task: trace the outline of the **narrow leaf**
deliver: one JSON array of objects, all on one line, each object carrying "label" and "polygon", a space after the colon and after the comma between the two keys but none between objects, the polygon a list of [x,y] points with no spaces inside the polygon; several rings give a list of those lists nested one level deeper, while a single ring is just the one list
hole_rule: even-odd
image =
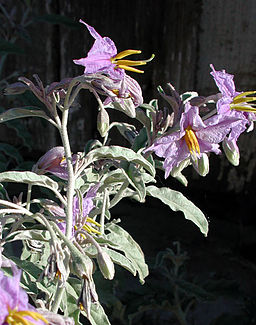
[{"label": "narrow leaf", "polygon": [[201,210],[197,207],[190,201],[181,193],[165,187],[159,188],[153,185],[147,187],[147,194],[159,199],[164,203],[170,207],[174,211],[182,211],[187,219],[195,223],[199,228],[202,233],[207,237],[208,229],[208,223],[206,218]]},{"label": "narrow leaf", "polygon": [[50,178],[44,175],[37,175],[36,173],[27,171],[23,172],[24,171],[10,171],[6,172],[0,173],[0,182],[16,182],[28,184],[32,184],[34,185],[46,187],[51,189],[55,191],[58,189],[58,183],[54,181]]},{"label": "narrow leaf", "polygon": [[144,255],[140,247],[134,240],[129,233],[119,226],[115,224],[111,224],[106,226],[106,230],[111,232],[104,237],[113,242],[113,247],[114,249],[123,251],[125,255],[132,263],[132,264],[138,273],[140,280],[142,284],[145,282],[144,279],[148,274],[148,267],[145,261]]},{"label": "narrow leaf", "polygon": [[49,121],[49,122],[53,122],[43,111],[35,109],[19,108],[11,108],[4,112],[5,113],[0,114],[0,123],[6,122],[11,120],[19,118],[32,117],[38,117],[43,118]]}]

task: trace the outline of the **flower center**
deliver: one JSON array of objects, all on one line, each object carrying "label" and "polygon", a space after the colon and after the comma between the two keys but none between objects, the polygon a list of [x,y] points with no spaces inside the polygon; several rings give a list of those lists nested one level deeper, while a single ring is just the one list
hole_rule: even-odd
[{"label": "flower center", "polygon": [[45,324],[49,324],[47,320],[40,314],[36,312],[32,311],[18,311],[15,309],[11,309],[9,306],[8,309],[8,316],[4,319],[6,320],[4,321],[10,325],[33,325],[34,323],[24,318],[25,317],[30,317],[34,319],[36,321],[40,320],[44,322]]},{"label": "flower center", "polygon": [[196,156],[196,153],[200,154],[200,149],[198,141],[194,131],[193,131],[191,126],[189,126],[185,129],[185,133],[184,138],[189,150],[191,154]]},{"label": "flower center", "polygon": [[139,54],[142,52],[139,50],[126,50],[117,54],[109,60],[114,64],[117,66],[114,68],[119,68],[130,71],[140,73],[144,73],[144,71],[138,69],[133,67],[134,66],[144,65],[151,61],[154,57],[154,54],[152,54],[151,58],[150,58],[146,60],[142,60],[136,61],[122,59],[125,57],[132,54]]},{"label": "flower center", "polygon": [[256,113],[256,104],[254,103],[249,103],[255,101],[256,101],[256,97],[249,95],[256,94],[256,91],[248,91],[240,94],[235,97],[234,98],[230,105],[230,109],[234,109],[239,111],[250,112]]}]

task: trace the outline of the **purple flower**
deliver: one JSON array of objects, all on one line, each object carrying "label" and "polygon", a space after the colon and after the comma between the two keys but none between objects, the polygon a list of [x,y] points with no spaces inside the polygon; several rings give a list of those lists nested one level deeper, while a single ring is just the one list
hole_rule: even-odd
[{"label": "purple flower", "polygon": [[[44,174],[48,172],[62,179],[67,180],[68,178],[67,163],[66,163],[64,147],[60,146],[56,147],[54,147],[51,149],[41,157],[37,163],[33,168],[33,171],[38,174]],[[72,156],[73,164],[75,164],[77,159],[77,155],[73,154],[75,155]]]},{"label": "purple flower", "polygon": [[[92,232],[99,234],[101,233],[92,226],[100,227],[100,224],[95,221],[88,216],[94,207],[93,199],[95,198],[100,184],[98,183],[90,188],[87,193],[85,197],[80,199],[78,196],[75,196],[73,200],[73,222],[72,237],[74,234],[76,229],[83,229],[91,233]],[[65,221],[58,223],[60,230],[65,234],[66,226],[66,222]],[[61,217],[65,214],[64,210],[60,207],[57,215]],[[56,215],[56,209],[51,212]]]},{"label": "purple flower", "polygon": [[239,150],[236,143],[238,138],[246,129],[248,124],[249,126],[248,130],[253,128],[253,123],[256,119],[255,108],[255,104],[250,104],[250,102],[255,101],[256,97],[249,96],[255,93],[255,91],[250,91],[241,93],[236,91],[234,82],[233,80],[234,76],[225,72],[225,70],[220,71],[216,71],[212,63],[210,66],[212,70],[211,74],[213,77],[215,82],[221,93],[221,98],[217,102],[217,113],[235,117],[239,118],[241,122],[233,126],[231,131],[229,135],[225,141],[225,145],[231,148],[239,154]]},{"label": "purple flower", "polygon": [[108,96],[105,100],[103,104],[106,106],[110,106],[122,111],[132,118],[136,118],[136,107],[140,106],[143,102],[142,91],[140,86],[136,80],[125,74],[124,78],[116,88],[109,89],[106,87],[103,88]]},{"label": "purple flower", "polygon": [[121,52],[117,54],[117,50],[114,42],[110,38],[101,36],[96,32],[94,28],[87,24],[82,20],[80,18],[80,22],[84,24],[87,28],[91,35],[95,40],[95,41],[92,47],[85,58],[78,59],[72,61],[76,64],[81,65],[85,67],[84,73],[87,74],[100,72],[108,74],[111,77],[115,79],[123,79],[125,74],[124,69],[135,72],[143,73],[143,71],[132,67],[132,66],[143,65],[152,60],[154,56],[153,56],[148,60],[135,61],[127,60],[123,60],[123,58],[129,55],[134,54],[139,54],[142,52],[139,50],[126,50]]},{"label": "purple flower", "polygon": [[165,158],[164,164],[163,166],[165,170],[165,178],[167,178],[173,168],[178,166],[183,161],[188,158],[189,158],[195,163],[201,158],[203,153],[213,152],[217,154],[220,154],[219,144],[231,130],[232,126],[240,122],[238,118],[221,115],[216,115],[204,121],[203,121],[199,115],[199,111],[198,107],[192,106],[188,103],[186,103],[184,112],[182,113],[180,121],[180,130],[171,134],[158,139],[148,148],[143,152],[154,151],[157,156]]},{"label": "purple flower", "polygon": [[32,323],[36,325],[41,325],[45,323],[48,324],[47,320],[39,313],[37,312],[35,308],[28,303],[28,298],[27,294],[20,286],[20,281],[21,271],[14,267],[12,267],[13,273],[12,277],[5,276],[1,270],[0,273],[0,324],[24,324]]}]

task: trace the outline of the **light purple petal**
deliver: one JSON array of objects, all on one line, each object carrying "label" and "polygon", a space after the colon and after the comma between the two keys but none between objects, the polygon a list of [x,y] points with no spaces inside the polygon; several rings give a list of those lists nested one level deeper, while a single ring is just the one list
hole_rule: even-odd
[{"label": "light purple petal", "polygon": [[225,72],[225,70],[219,71],[217,71],[215,70],[213,65],[211,64],[210,66],[212,70],[212,72],[210,73],[213,77],[215,82],[221,93],[225,96],[234,97],[236,94],[234,81],[233,80],[234,76]]},{"label": "light purple petal", "polygon": [[210,143],[220,143],[230,131],[232,128],[241,123],[241,120],[234,116],[216,115],[212,117],[205,121],[206,128],[200,130],[196,132],[196,136],[200,139],[204,141],[206,141]]},{"label": "light purple petal", "polygon": [[172,146],[172,150],[169,150],[169,154],[166,158],[164,162],[163,166],[165,170],[165,177],[166,179],[169,175],[172,169],[177,166],[184,160],[189,157],[190,153],[186,144],[184,140],[183,139],[181,140],[176,142],[175,145]]},{"label": "light purple petal", "polygon": [[125,72],[121,69],[116,69],[116,65],[111,62],[111,58],[117,54],[117,50],[114,42],[110,38],[106,37],[102,37],[97,33],[93,27],[85,23],[84,21],[80,20],[80,22],[84,24],[87,28],[90,33],[95,40],[95,41],[92,47],[88,52],[87,57],[73,60],[74,63],[85,67],[84,73],[95,73],[100,72],[109,74],[112,78],[123,79]]}]

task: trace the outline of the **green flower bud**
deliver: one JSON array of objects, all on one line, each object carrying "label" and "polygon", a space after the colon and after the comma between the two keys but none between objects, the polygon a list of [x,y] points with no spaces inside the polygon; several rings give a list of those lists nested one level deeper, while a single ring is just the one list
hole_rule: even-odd
[{"label": "green flower bud", "polygon": [[99,132],[102,137],[105,137],[109,129],[109,117],[107,111],[103,108],[101,108],[98,114],[97,119],[97,128]]},{"label": "green flower bud", "polygon": [[106,252],[101,250],[101,251],[98,252],[97,259],[101,273],[103,274],[104,278],[111,280],[114,278],[115,271],[114,266],[114,264],[109,256]]},{"label": "green flower bud", "polygon": [[70,266],[71,273],[72,273],[80,278],[84,278],[85,277],[90,280],[92,280],[93,267],[93,263],[91,259],[86,255],[78,254],[80,255],[72,255],[72,260]]},{"label": "green flower bud", "polygon": [[230,163],[234,165],[234,166],[238,166],[239,165],[239,161],[240,157],[239,150],[237,146],[234,142],[230,141],[229,141],[226,139],[224,139],[223,143],[222,143],[225,154]]},{"label": "green flower bud", "polygon": [[197,163],[197,167],[196,169],[200,176],[206,176],[209,172],[209,159],[207,154],[205,153],[204,152],[198,160]]}]

